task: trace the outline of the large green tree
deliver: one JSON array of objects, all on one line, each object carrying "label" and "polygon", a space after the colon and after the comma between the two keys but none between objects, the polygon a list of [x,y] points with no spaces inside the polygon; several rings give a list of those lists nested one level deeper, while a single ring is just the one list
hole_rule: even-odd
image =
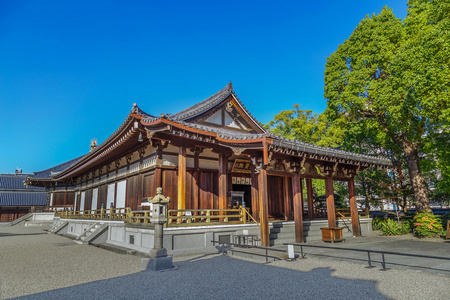
[{"label": "large green tree", "polygon": [[326,112],[329,119],[357,126],[364,122],[395,144],[402,152],[406,160],[417,211],[431,211],[429,200],[429,192],[420,168],[420,149],[427,137],[443,132],[448,132],[450,123],[450,4],[448,0],[410,0],[408,4],[408,14],[403,21],[395,17],[391,9],[384,8],[379,15],[368,16],[360,22],[350,37],[327,59],[325,71],[325,85],[324,94],[328,104]]},{"label": "large green tree", "polygon": [[290,139],[299,140],[304,142],[326,147],[337,147],[341,145],[345,134],[345,127],[337,121],[333,124],[327,122],[325,114],[319,114],[315,113],[311,110],[302,110],[298,104],[295,103],[292,110],[285,110],[274,116],[274,120],[265,125],[265,128],[270,130],[273,133]]}]

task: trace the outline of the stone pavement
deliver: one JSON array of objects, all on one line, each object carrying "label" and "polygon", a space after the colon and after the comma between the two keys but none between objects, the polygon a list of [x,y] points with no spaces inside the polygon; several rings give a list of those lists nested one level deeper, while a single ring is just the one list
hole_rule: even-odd
[{"label": "stone pavement", "polygon": [[[76,244],[66,238],[46,233],[39,228],[0,227],[0,298],[22,297],[24,299],[133,299],[137,298],[150,299],[284,299],[292,298],[323,299],[447,299],[450,285],[450,276],[393,269],[383,273],[377,269],[366,269],[360,264],[315,256],[295,261],[279,261],[269,264],[261,264],[220,255],[214,254],[174,258],[175,269],[163,272],[139,271],[140,263],[139,257],[114,253],[91,246]],[[361,243],[362,239],[358,239],[354,244]],[[449,243],[441,243],[447,247]]]},{"label": "stone pavement", "polygon": [[[434,238],[418,239],[411,235],[386,237],[387,236],[379,236],[376,232],[369,236],[354,238],[347,238],[345,242],[333,243],[324,243],[320,241],[314,241],[305,243],[303,250],[307,258],[312,256],[327,259],[345,261],[368,265],[368,252],[344,251],[334,249],[308,248],[307,245],[314,245],[326,247],[348,248],[402,253],[442,257],[448,258],[449,260],[445,260],[417,257],[385,254],[386,267],[393,269],[401,269],[415,271],[420,271],[435,274],[440,274],[450,276],[450,241]],[[382,258],[381,254],[371,253],[372,266],[373,265],[380,269]],[[296,254],[300,252],[300,247],[295,247]],[[276,249],[286,249],[286,246],[280,246]]]}]

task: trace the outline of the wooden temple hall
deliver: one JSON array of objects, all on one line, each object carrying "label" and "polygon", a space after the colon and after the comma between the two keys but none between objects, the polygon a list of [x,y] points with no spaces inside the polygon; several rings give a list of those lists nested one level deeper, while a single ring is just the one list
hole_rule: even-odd
[{"label": "wooden temple hall", "polygon": [[[173,224],[193,225],[210,220],[212,214],[221,215],[212,224],[231,222],[227,215],[233,213],[233,208],[245,209],[247,222],[257,222],[260,228],[261,246],[269,246],[269,220],[295,221],[295,242],[303,242],[303,218],[316,218],[313,206],[311,179],[323,179],[326,184],[326,216],[329,227],[336,227],[336,220],[333,187],[333,181],[343,181],[348,183],[353,236],[360,236],[358,211],[355,196],[354,175],[367,168],[388,168],[392,163],[381,159],[318,146],[284,138],[270,133],[254,118],[235,94],[231,82],[225,87],[205,100],[177,113],[153,115],[144,112],[135,104],[123,123],[109,138],[85,155],[43,172],[43,176],[28,177],[27,184],[46,187],[51,194],[49,205],[54,208],[64,208],[72,212],[129,207],[131,212],[145,210],[142,205],[146,198],[155,196],[157,187],[162,187],[164,196],[171,198],[168,209],[173,212]],[[305,181],[307,199],[303,199],[303,181]]]}]

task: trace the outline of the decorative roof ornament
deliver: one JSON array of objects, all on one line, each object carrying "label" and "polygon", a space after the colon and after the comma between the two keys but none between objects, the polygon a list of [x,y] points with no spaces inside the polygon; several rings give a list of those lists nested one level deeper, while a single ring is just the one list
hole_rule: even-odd
[{"label": "decorative roof ornament", "polygon": [[98,144],[98,140],[95,138],[91,139],[90,149],[91,148],[89,152],[90,152],[96,148]]}]

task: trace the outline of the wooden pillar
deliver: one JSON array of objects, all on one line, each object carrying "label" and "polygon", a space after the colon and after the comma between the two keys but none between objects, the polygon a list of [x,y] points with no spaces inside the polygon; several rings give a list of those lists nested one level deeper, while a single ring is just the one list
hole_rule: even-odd
[{"label": "wooden pillar", "polygon": [[304,243],[303,220],[303,215],[302,204],[303,200],[302,189],[302,184],[300,175],[297,171],[292,179],[293,199],[294,211],[295,233],[295,237],[296,243]]},{"label": "wooden pillar", "polygon": [[[162,162],[162,150],[163,148],[160,142],[159,142],[156,147],[156,154],[155,152],[156,157],[156,161],[155,178],[155,184],[156,188],[160,187],[164,187],[162,185],[162,168],[161,170]],[[152,195],[156,192],[152,190],[150,194]]]},{"label": "wooden pillar", "polygon": [[256,173],[255,172],[255,167],[253,164],[251,167],[251,197],[252,205],[251,210],[252,208],[252,214],[253,218],[257,221],[259,221],[259,202],[258,193],[259,195],[258,188],[258,178]]},{"label": "wooden pillar", "polygon": [[326,177],[325,181],[326,197],[327,206],[328,226],[331,227],[336,227],[335,205],[334,197],[334,193],[332,177]]},{"label": "wooden pillar", "polygon": [[350,207],[352,226],[353,236],[357,237],[361,237],[361,233],[359,221],[359,217],[356,199],[355,186],[354,177],[353,177],[349,180],[348,185],[349,194],[350,202]]},{"label": "wooden pillar", "polygon": [[219,209],[226,209],[227,207],[227,173],[228,155],[221,153],[219,155],[219,192],[218,190],[219,196]]},{"label": "wooden pillar", "polygon": [[185,209],[186,191],[186,148],[182,146],[179,147],[178,164],[178,198],[177,200],[178,204],[177,209]]},{"label": "wooden pillar", "polygon": [[268,199],[267,172],[265,168],[261,168],[259,175],[259,182],[258,186],[259,192],[260,214],[260,219],[261,241],[261,247],[269,247],[270,245],[269,227],[268,220]]},{"label": "wooden pillar", "polygon": [[285,221],[289,221],[291,219],[291,215],[292,199],[290,196],[289,189],[289,180],[291,180],[291,178],[287,176],[286,175],[283,179],[284,190],[284,207]]},{"label": "wooden pillar", "polygon": [[[193,177],[194,181],[192,185],[193,203],[192,208],[195,209],[199,209],[200,203],[199,204],[200,198],[200,191],[199,187],[200,185],[199,158],[200,153],[202,153],[203,149],[195,147],[190,151],[194,153],[194,166]],[[193,214],[197,214],[196,212]]]},{"label": "wooden pillar", "polygon": [[312,183],[312,179],[310,178],[306,178],[307,199],[308,203],[308,214],[309,220],[314,220],[314,203],[313,194]]}]

